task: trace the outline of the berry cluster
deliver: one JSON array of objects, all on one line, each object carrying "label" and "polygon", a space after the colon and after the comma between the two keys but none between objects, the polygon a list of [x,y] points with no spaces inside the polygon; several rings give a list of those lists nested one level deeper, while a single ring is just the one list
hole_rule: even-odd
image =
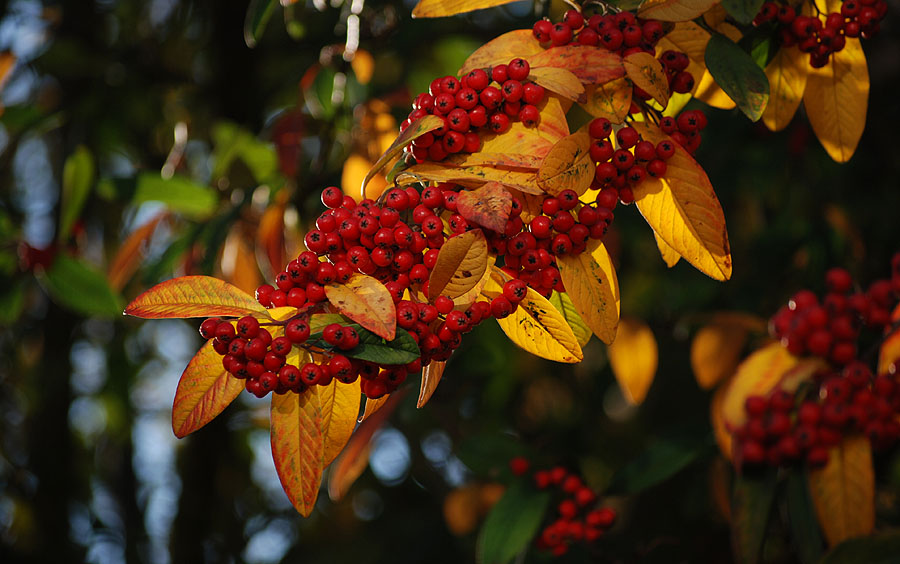
[{"label": "berry cluster", "polygon": [[779,42],[785,47],[796,46],[803,52],[809,54],[810,67],[817,68],[824,67],[832,54],[840,51],[845,47],[846,37],[872,38],[879,30],[881,21],[887,13],[887,4],[885,0],[843,0],[840,12],[827,14],[824,25],[819,17],[800,15],[790,4],[780,4],[770,1],[765,2],[753,22],[756,27],[769,22],[777,25]]},{"label": "berry cluster", "polygon": [[[541,490],[556,489],[559,499],[555,515],[551,522],[544,527],[537,539],[538,549],[549,551],[555,556],[561,556],[567,553],[573,544],[581,542],[588,544],[596,542],[614,523],[616,516],[615,511],[609,508],[595,508],[598,499],[596,493],[584,484],[579,476],[569,472],[564,467],[558,466],[548,470],[536,470],[532,474],[535,486]],[[510,462],[510,468],[515,475],[522,476],[529,472],[531,463],[524,457],[515,457]]]},{"label": "berry cluster", "polygon": [[543,101],[545,94],[544,88],[538,84],[526,81],[530,71],[530,65],[524,58],[514,58],[507,64],[501,64],[489,69],[475,69],[459,80],[451,75],[436,79],[430,84],[429,91],[419,94],[413,102],[413,110],[401,125],[402,132],[413,122],[427,115],[439,116],[445,122],[441,127],[415,139],[405,150],[410,159],[420,163],[426,160],[436,162],[442,161],[449,155],[461,152],[472,153],[480,149],[482,143],[478,132],[488,129],[491,133],[501,134],[509,130],[512,122],[517,120],[529,127],[535,126],[541,117],[537,106]]},{"label": "berry cluster", "polygon": [[[863,328],[883,330],[891,323],[891,310],[900,294],[900,275],[895,271],[892,280],[884,279],[873,282],[866,291],[853,291],[853,280],[846,270],[835,267],[826,273],[825,281],[828,292],[821,303],[813,292],[806,290],[799,291],[773,317],[770,324],[770,330],[792,354],[799,356],[808,354],[824,358],[838,366],[846,365],[857,357],[857,341]],[[900,259],[899,255],[893,259],[896,264]]]}]

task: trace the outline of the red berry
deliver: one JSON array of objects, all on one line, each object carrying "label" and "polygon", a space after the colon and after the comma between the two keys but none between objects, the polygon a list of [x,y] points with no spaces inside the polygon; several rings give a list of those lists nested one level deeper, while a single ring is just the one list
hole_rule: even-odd
[{"label": "red berry", "polygon": [[510,468],[513,474],[518,476],[525,474],[528,470],[530,466],[529,462],[526,458],[522,457],[516,457],[510,460]]},{"label": "red berry", "polygon": [[530,71],[530,64],[524,59],[520,58],[516,58],[511,60],[508,66],[507,71],[509,79],[516,81],[521,81],[526,79]]}]

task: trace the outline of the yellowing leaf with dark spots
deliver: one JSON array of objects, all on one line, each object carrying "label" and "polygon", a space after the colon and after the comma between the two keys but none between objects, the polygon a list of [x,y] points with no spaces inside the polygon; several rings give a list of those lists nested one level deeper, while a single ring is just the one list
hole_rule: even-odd
[{"label": "yellowing leaf with dark spots", "polygon": [[616,124],[623,123],[630,110],[631,105],[633,88],[625,78],[619,78],[604,84],[586,87],[586,101],[580,105],[592,116],[605,118]]},{"label": "yellowing leaf with dark spots", "polygon": [[511,211],[512,203],[512,197],[502,184],[495,182],[490,182],[475,190],[466,190],[460,191],[457,199],[458,213],[467,220],[497,232],[503,232]]},{"label": "yellowing leaf with dark spots", "polygon": [[389,291],[377,279],[361,274],[353,274],[345,284],[333,283],[325,286],[325,294],[331,304],[341,313],[377,335],[388,340],[393,340],[396,335],[396,309]]},{"label": "yellowing leaf with dark spots", "polygon": [[571,72],[583,83],[597,85],[606,83],[624,76],[625,72],[621,57],[617,54],[601,48],[572,44],[564,46],[552,47],[525,58],[529,61],[532,68],[539,67],[553,67],[567,70]]},{"label": "yellowing leaf with dark spots", "polygon": [[438,116],[430,115],[426,115],[409,125],[406,130],[402,132],[388,149],[375,163],[372,168],[366,175],[363,180],[360,190],[360,194],[365,197],[366,190],[366,185],[389,161],[395,157],[402,151],[404,147],[417,138],[442,126],[444,122]]},{"label": "yellowing leaf with dark spots", "polygon": [[565,190],[573,190],[580,195],[587,190],[595,176],[595,166],[589,152],[591,140],[586,130],[579,131],[560,140],[545,157],[537,173],[537,181],[539,186],[549,194],[556,195]]},{"label": "yellowing leaf with dark spots", "polygon": [[531,29],[510,31],[494,39],[483,45],[470,55],[463,65],[459,72],[460,76],[467,74],[473,70],[492,67],[499,64],[506,64],[512,59],[518,57],[531,61],[533,55],[538,54],[544,51],[540,44],[534,37]]},{"label": "yellowing leaf with dark spots", "polygon": [[528,77],[529,80],[538,84],[548,90],[570,100],[577,101],[583,97],[584,93],[584,87],[578,77],[570,71],[562,68],[552,67],[532,67]]},{"label": "yellowing leaf with dark spots", "polygon": [[608,347],[610,363],[614,374],[627,401],[635,406],[643,402],[655,376],[658,364],[658,349],[656,340],[650,328],[640,320],[625,318],[619,324],[618,333],[614,341]]},{"label": "yellowing leaf with dark spots", "polygon": [[644,19],[653,19],[671,22],[685,22],[701,16],[716,4],[720,0],[648,0],[642,3],[637,15]]},{"label": "yellowing leaf with dark spots", "polygon": [[770,94],[769,101],[762,118],[766,126],[773,131],[779,131],[783,129],[790,123],[802,100],[809,70],[808,55],[801,52],[795,45],[794,47],[782,47],[766,67],[765,72],[770,84]]},{"label": "yellowing leaf with dark spots", "polygon": [[658,59],[648,53],[640,52],[626,56],[624,60],[624,67],[628,78],[637,86],[647,93],[664,108],[668,103],[670,93],[666,73]]},{"label": "yellowing leaf with dark spots", "polygon": [[429,299],[433,300],[442,295],[453,298],[463,295],[477,284],[482,278],[488,265],[488,246],[482,230],[477,229],[449,238],[440,249],[437,260],[429,278]]},{"label": "yellowing leaf with dark spots", "polygon": [[423,368],[419,394],[417,402],[417,408],[422,408],[430,399],[437,387],[440,381],[446,365],[446,361],[432,361],[429,365]]},{"label": "yellowing leaf with dark spots", "polygon": [[191,360],[179,380],[172,409],[172,424],[173,432],[178,438],[182,438],[202,427],[223,411],[240,393],[244,388],[244,381],[233,376],[224,369],[222,363],[222,356],[213,350],[213,341],[206,342]]},{"label": "yellowing leaf with dark spots", "polygon": [[604,343],[611,344],[616,338],[618,320],[618,310],[616,303],[615,287],[607,273],[593,256],[598,253],[606,254],[606,249],[600,241],[591,240],[586,251],[575,255],[558,256],[557,261],[564,286],[577,312],[587,325]]},{"label": "yellowing leaf with dark spots", "polygon": [[669,268],[673,267],[680,259],[680,254],[663,240],[658,233],[654,232],[654,237],[662,259]]}]

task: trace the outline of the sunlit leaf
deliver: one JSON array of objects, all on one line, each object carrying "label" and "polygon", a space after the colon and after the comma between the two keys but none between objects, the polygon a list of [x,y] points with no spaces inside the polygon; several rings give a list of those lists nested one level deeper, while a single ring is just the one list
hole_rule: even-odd
[{"label": "sunlit leaf", "polygon": [[[216,122],[212,128],[211,135],[214,144],[212,178],[216,179],[227,176],[235,160],[239,159],[247,168],[258,182],[263,183],[269,181],[277,173],[279,166],[279,157],[274,144],[260,140],[251,132],[235,123],[223,120]],[[286,126],[293,129],[292,135],[296,136],[302,129],[302,121],[297,123],[301,118],[296,114],[286,117],[287,122],[283,125],[276,123],[276,130]],[[296,162],[292,162],[290,166],[296,169]],[[295,159],[297,154],[297,149],[293,149]]]},{"label": "sunlit leaf", "polygon": [[594,334],[581,317],[575,308],[568,293],[561,293],[554,290],[549,299],[550,302],[564,318],[569,325],[577,339],[579,345],[583,347],[588,343]]},{"label": "sunlit leaf", "polygon": [[647,93],[664,108],[668,103],[670,93],[666,73],[658,59],[652,55],[644,52],[638,52],[625,57],[624,64],[626,75],[635,85]]},{"label": "sunlit leaf", "polygon": [[532,67],[528,77],[529,80],[538,84],[546,89],[559,95],[566,99],[576,101],[582,98],[584,94],[584,87],[578,77],[567,69],[555,67]]},{"label": "sunlit leaf", "polygon": [[478,561],[482,564],[503,564],[510,561],[516,554],[525,549],[538,530],[550,499],[550,492],[537,492],[521,483],[514,483],[506,492],[489,514],[480,532],[476,548]]},{"label": "sunlit leaf", "polygon": [[624,77],[596,86],[590,86],[586,88],[586,101],[580,105],[594,117],[600,117],[608,119],[613,123],[622,123],[629,112],[631,105],[633,88]]},{"label": "sunlit leaf", "polygon": [[45,270],[39,269],[37,275],[42,285],[56,303],[82,315],[89,316],[112,317],[121,315],[122,301],[121,296],[110,287],[105,276],[84,260],[60,252],[55,256],[51,265]]},{"label": "sunlit leaf", "polygon": [[746,421],[745,401],[748,396],[755,395],[767,395],[782,379],[785,374],[797,365],[799,359],[790,354],[780,343],[773,342],[751,354],[739,365],[735,374],[728,384],[724,391],[721,408],[723,417],[726,423],[734,429],[741,427]]},{"label": "sunlit leaf", "polygon": [[313,510],[321,482],[324,465],[325,441],[324,414],[322,410],[318,390],[318,385],[301,394],[287,393],[283,395],[273,394],[271,409],[271,445],[274,464],[283,488],[292,504],[301,515],[308,517]]},{"label": "sunlit leaf", "polygon": [[543,190],[538,186],[536,171],[519,169],[514,170],[484,166],[461,167],[447,166],[437,163],[427,161],[411,167],[397,176],[397,184],[405,184],[425,180],[438,183],[443,182],[451,182],[467,186],[478,186],[487,182],[496,182],[527,193],[542,194]]},{"label": "sunlit leaf", "polygon": [[565,190],[573,190],[579,195],[585,192],[593,181],[596,168],[589,151],[591,140],[586,130],[583,129],[560,140],[545,157],[537,173],[537,183],[546,192],[552,195],[556,195]]},{"label": "sunlit leaf", "polygon": [[540,44],[534,37],[531,29],[523,29],[506,33],[486,43],[471,54],[460,69],[459,74],[463,76],[476,69],[489,68],[499,64],[507,64],[512,58],[521,57],[532,62],[533,56],[544,51]]},{"label": "sunlit leaf", "polygon": [[650,328],[640,320],[625,318],[620,321],[615,339],[608,347],[610,364],[625,398],[630,404],[639,405],[643,402],[656,374],[658,362],[658,349],[656,340]]},{"label": "sunlit leaf", "polygon": [[540,119],[537,127],[526,127],[521,121],[515,121],[505,133],[501,134],[486,133],[482,135],[482,151],[498,153],[526,153],[541,158],[547,154],[552,146],[565,136],[569,135],[569,130],[566,114],[571,102],[551,93],[547,93],[541,103],[537,106],[540,112]]},{"label": "sunlit leaf", "polygon": [[325,293],[329,301],[337,310],[363,327],[388,340],[394,339],[396,335],[396,308],[390,293],[385,286],[376,279],[366,275],[357,273],[352,275],[346,283],[333,283],[325,285]]},{"label": "sunlit leaf", "polygon": [[444,243],[439,252],[438,257],[430,276],[429,281],[428,296],[431,301],[442,295],[455,298],[465,293],[471,289],[481,280],[488,265],[488,249],[487,242],[482,231],[477,229],[450,238]]},{"label": "sunlit leaf", "polygon": [[577,312],[594,334],[605,343],[610,344],[616,339],[618,320],[618,309],[616,305],[616,286],[610,278],[610,273],[601,266],[595,255],[608,255],[604,245],[599,241],[591,239],[587,251],[574,255],[557,256],[557,261],[564,286]]},{"label": "sunlit leaf", "polygon": [[176,391],[172,411],[172,429],[177,438],[182,438],[206,425],[223,411],[238,396],[245,386],[244,381],[233,376],[224,369],[222,362],[223,357],[213,349],[213,341],[206,342],[191,360],[181,376]]},{"label": "sunlit leaf", "polygon": [[286,189],[278,193],[278,201],[267,208],[260,219],[256,235],[257,247],[266,258],[273,277],[285,267],[287,261],[284,232],[284,217],[287,199],[290,195]]},{"label": "sunlit leaf", "polygon": [[[714,107],[722,109],[730,109],[735,107],[735,103],[719,87],[706,68],[705,57],[705,50],[710,38],[710,33],[698,24],[690,21],[676,23],[672,30],[659,40],[657,47],[657,52],[664,52],[668,50],[681,51],[689,56],[689,66],[685,70],[694,77],[695,85],[692,93],[698,99]],[[721,23],[716,29],[734,41],[738,41],[740,37],[740,31],[726,23]],[[674,105],[671,101],[666,110],[667,115]],[[674,94],[673,99],[679,96]]]},{"label": "sunlit leaf", "polygon": [[430,399],[437,387],[440,381],[446,365],[446,361],[431,361],[429,365],[423,368],[419,394],[417,402],[417,408],[422,408]]},{"label": "sunlit leaf", "polygon": [[348,385],[337,380],[333,380],[328,386],[315,386],[319,398],[320,408],[323,415],[324,444],[323,455],[323,465],[327,466],[336,458],[347,443],[356,426],[361,398],[360,384],[358,380]]},{"label": "sunlit leaf", "polygon": [[458,213],[464,217],[467,221],[472,222],[502,234],[510,214],[512,205],[512,197],[502,184],[495,182],[489,182],[475,190],[464,190],[459,192],[457,199]]},{"label": "sunlit leaf", "polygon": [[514,0],[419,0],[412,12],[413,18],[427,18],[444,17],[497,6],[512,2]]},{"label": "sunlit leaf", "polygon": [[532,68],[551,67],[565,69],[571,72],[584,84],[600,85],[622,77],[626,74],[621,57],[617,54],[601,48],[576,44],[572,44],[564,46],[552,47],[527,58]]},{"label": "sunlit leaf", "polygon": [[692,20],[702,15],[720,0],[648,0],[642,3],[637,15],[644,19],[653,19],[672,22],[682,22]]},{"label": "sunlit leaf", "polygon": [[163,282],[147,290],[132,301],[125,309],[125,314],[143,318],[179,318],[225,316],[240,316],[266,313],[266,309],[253,297],[228,283],[209,276],[185,276]]},{"label": "sunlit leaf", "polygon": [[144,258],[143,249],[149,242],[159,223],[168,216],[168,212],[162,211],[151,218],[142,225],[134,230],[121,244],[111,262],[108,272],[107,278],[111,287],[117,291],[121,290],[131,277],[137,270]]},{"label": "sunlit leaf", "polygon": [[718,33],[712,35],[706,47],[705,60],[707,68],[717,83],[737,105],[740,110],[752,121],[757,121],[763,116],[769,97],[769,83],[765,73],[744,50],[726,36]]},{"label": "sunlit leaf", "polygon": [[94,180],[95,167],[93,155],[85,146],[78,146],[72,154],[67,157],[64,165],[61,192],[59,230],[57,238],[61,242],[67,240],[73,225],[80,216]]},{"label": "sunlit leaf", "polygon": [[423,135],[441,127],[444,123],[442,119],[437,116],[431,115],[427,115],[410,124],[397,138],[393,143],[375,163],[372,168],[366,175],[360,188],[361,197],[365,197],[366,184],[378,173],[412,141]]},{"label": "sunlit leaf", "polygon": [[662,259],[669,268],[673,267],[681,258],[677,251],[670,246],[660,237],[658,233],[654,232],[654,237]]},{"label": "sunlit leaf", "polygon": [[447,158],[442,162],[462,167],[482,166],[521,169],[538,169],[543,158],[531,153],[527,154],[505,153],[496,153],[480,151],[476,153],[458,153]]},{"label": "sunlit leaf", "polygon": [[138,177],[132,203],[137,204],[149,201],[158,201],[164,204],[172,211],[177,212],[196,219],[202,219],[212,214],[218,203],[218,197],[214,190],[182,176],[175,176],[165,179],[158,174],[152,173],[142,173]]},{"label": "sunlit leaf", "polygon": [[690,355],[692,369],[699,386],[704,389],[711,389],[733,373],[739,364],[741,353],[749,338],[751,330],[762,333],[765,329],[765,321],[749,314],[724,313],[714,315],[710,323],[699,329],[692,341]]},{"label": "sunlit leaf", "polygon": [[771,131],[779,131],[783,129],[789,124],[800,105],[806,85],[809,70],[808,55],[804,54],[796,47],[782,47],[766,67],[765,71],[770,85],[770,98],[763,116],[764,123]]},{"label": "sunlit leaf", "polygon": [[221,267],[223,279],[245,292],[252,295],[263,282],[259,269],[254,251],[245,237],[245,231],[239,222],[230,228],[222,248],[221,259]]}]

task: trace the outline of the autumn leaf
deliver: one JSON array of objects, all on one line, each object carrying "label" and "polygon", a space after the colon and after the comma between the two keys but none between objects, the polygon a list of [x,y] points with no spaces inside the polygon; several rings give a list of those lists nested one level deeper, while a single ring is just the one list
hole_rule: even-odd
[{"label": "autumn leaf", "polygon": [[440,117],[432,115],[426,115],[411,124],[402,132],[388,149],[375,163],[372,168],[366,175],[360,188],[361,197],[365,197],[365,191],[366,185],[389,161],[395,157],[412,141],[421,136],[442,126],[444,122]]},{"label": "autumn leaf", "polygon": [[844,49],[831,55],[830,61],[822,69],[810,69],[803,97],[803,102],[811,125],[817,137],[831,158],[837,162],[846,162],[852,157],[865,128],[869,87],[869,78],[866,60],[859,39],[847,37]]},{"label": "autumn leaf", "polygon": [[144,318],[179,318],[229,316],[237,317],[255,314],[266,314],[266,309],[251,296],[232,285],[212,277],[204,276],[184,276],[161,283],[147,290],[132,301],[125,309],[124,314]]},{"label": "autumn leaf", "polygon": [[432,301],[442,295],[452,298],[462,295],[474,287],[482,278],[487,267],[488,249],[487,242],[481,230],[476,229],[448,239],[440,249],[437,260],[429,278],[428,298]]},{"label": "autumn leaf", "polygon": [[430,399],[437,387],[440,381],[446,365],[446,361],[433,361],[422,369],[422,375],[419,394],[417,402],[417,408],[422,408]]},{"label": "autumn leaf", "polygon": [[670,94],[666,74],[660,62],[654,56],[644,52],[638,52],[624,57],[624,66],[626,75],[635,85],[647,93],[663,107],[667,106]]},{"label": "autumn leaf", "polygon": [[802,100],[807,81],[809,67],[806,54],[795,47],[782,47],[766,67],[765,72],[770,84],[770,98],[763,116],[764,123],[771,131],[779,131],[783,129],[790,123]]},{"label": "autumn leaf", "polygon": [[268,207],[260,219],[256,237],[258,247],[266,258],[269,267],[273,276],[282,270],[287,262],[284,232],[284,216],[287,199],[290,195],[288,190],[283,190],[278,193],[278,202]]},{"label": "autumn leaf", "polygon": [[474,70],[488,68],[501,64],[506,64],[513,58],[520,57],[532,61],[534,56],[545,51],[534,37],[531,29],[510,31],[498,37],[481,46],[467,58],[459,72],[460,77]]},{"label": "autumn leaf", "polygon": [[583,347],[588,343],[593,335],[592,331],[585,323],[575,308],[568,293],[553,291],[549,299],[550,302],[564,318],[572,330],[580,346]]},{"label": "autumn leaf", "polygon": [[552,195],[556,195],[565,190],[573,190],[580,195],[587,190],[594,178],[596,168],[589,151],[591,140],[585,128],[564,138],[557,142],[544,159],[537,173],[537,183],[546,192]]},{"label": "autumn leaf", "polygon": [[526,153],[541,158],[545,156],[556,142],[570,134],[566,114],[571,102],[549,92],[538,106],[540,114],[540,119],[536,127],[526,127],[520,120],[512,123],[509,130],[502,134],[482,133],[482,151],[498,153]]},{"label": "autumn leaf", "polygon": [[223,279],[247,293],[253,293],[263,282],[259,269],[255,254],[247,240],[244,229],[239,223],[232,226],[224,242],[221,255],[221,268]]},{"label": "autumn leaf", "polygon": [[[878,373],[882,374],[895,373],[896,369],[892,370],[892,366],[896,367],[900,362],[900,329],[893,329],[883,340],[879,350]],[[892,313],[891,321],[895,323],[900,321],[900,304]]]},{"label": "autumn leaf", "polygon": [[527,57],[532,69],[544,67],[560,68],[570,71],[584,84],[600,85],[625,76],[625,71],[621,57],[616,53],[600,48],[575,44],[552,47]]},{"label": "autumn leaf", "polygon": [[564,286],[577,312],[594,334],[605,343],[610,344],[616,339],[618,319],[618,309],[616,305],[616,286],[610,278],[610,272],[602,268],[596,256],[609,255],[601,241],[591,240],[586,251],[575,255],[558,256],[557,261]]},{"label": "autumn leaf", "polygon": [[420,0],[412,11],[413,18],[429,18],[444,17],[497,6],[512,2],[514,0]]},{"label": "autumn leaf", "polygon": [[875,518],[875,496],[874,473],[871,447],[868,438],[858,435],[844,437],[839,445],[830,449],[828,461],[824,468],[809,470],[808,477],[811,496],[819,522],[829,546],[834,546],[847,539],[870,534],[874,530]]},{"label": "autumn leaf", "polygon": [[451,182],[467,186],[479,186],[487,182],[497,182],[524,192],[534,194],[543,194],[543,190],[538,186],[536,172],[532,170],[514,170],[482,166],[465,167],[445,166],[441,164],[426,161],[411,167],[397,176],[397,184],[407,184],[425,180],[437,183],[446,182]]},{"label": "autumn leaf", "polygon": [[668,138],[675,147],[675,153],[667,162],[667,171],[665,177],[659,179],[648,177],[634,188],[635,201],[641,214],[657,234],[691,264],[715,280],[726,280],[730,278],[732,269],[730,250],[723,211],[705,171],[682,147],[663,134],[658,128],[642,123],[635,123],[634,127],[640,132],[644,139],[656,143]]},{"label": "autumn leaf", "polygon": [[324,437],[324,419],[319,400],[317,385],[301,394],[289,393],[281,395],[273,394],[271,408],[271,445],[274,464],[282,486],[292,504],[301,515],[308,517],[314,508],[322,478],[325,446]]},{"label": "autumn leaf", "polygon": [[715,5],[720,0],[647,0],[641,4],[638,14],[639,17],[645,19],[653,19],[671,22],[683,22],[691,20],[702,15]]},{"label": "autumn leaf", "polygon": [[502,184],[495,182],[489,182],[475,190],[464,190],[459,192],[457,199],[458,213],[467,220],[499,233],[503,232],[511,211],[512,203],[512,197]]},{"label": "autumn leaf", "polygon": [[746,421],[745,401],[748,396],[755,395],[767,395],[782,379],[784,375],[798,364],[799,359],[790,354],[780,343],[774,342],[748,356],[738,367],[733,377],[724,390],[721,404],[722,416],[727,425],[734,429],[741,427]]},{"label": "autumn leaf", "polygon": [[658,233],[654,232],[654,237],[662,259],[669,268],[673,267],[680,259],[680,254],[663,240]]},{"label": "autumn leaf", "polygon": [[765,321],[752,315],[732,313],[715,314],[710,323],[699,329],[691,342],[690,361],[697,382],[700,387],[707,390],[711,389],[733,373],[739,364],[741,352],[748,341],[751,331],[761,332],[765,330]]},{"label": "autumn leaf", "polygon": [[595,86],[587,86],[586,91],[586,101],[580,105],[594,117],[600,117],[605,118],[616,124],[622,123],[629,112],[631,105],[633,88],[625,78],[619,78],[612,81]]},{"label": "autumn leaf", "polygon": [[[396,394],[385,394],[384,396],[374,399],[366,397],[363,415],[360,415],[359,422],[363,422],[381,409],[385,404],[389,398]],[[402,392],[406,388],[401,388]]]},{"label": "autumn leaf", "polygon": [[542,161],[542,158],[533,154],[499,153],[494,153],[481,151],[474,153],[457,153],[446,158],[443,162],[461,167],[485,166],[492,167],[518,169],[538,169]]},{"label": "autumn leaf", "polygon": [[336,458],[347,443],[356,426],[361,398],[360,381],[347,384],[332,379],[331,385],[315,387],[319,399],[320,409],[323,415],[323,466],[327,466]]},{"label": "autumn leaf", "polygon": [[656,340],[651,330],[645,323],[636,319],[625,318],[620,321],[615,339],[608,347],[609,358],[612,369],[626,400],[633,405],[639,405],[643,402],[656,374],[658,362],[658,349]]},{"label": "autumn leaf", "polygon": [[177,438],[182,438],[202,427],[219,415],[240,393],[244,388],[244,381],[233,376],[224,369],[221,355],[214,350],[212,341],[207,341],[190,361],[178,383],[172,410],[172,429]]},{"label": "autumn leaf", "polygon": [[355,273],[344,283],[333,283],[325,285],[325,293],[328,300],[338,311],[368,330],[389,341],[394,339],[396,335],[396,307],[388,289],[376,279],[367,275]]},{"label": "autumn leaf", "polygon": [[583,97],[584,93],[584,87],[576,75],[567,69],[555,67],[532,67],[528,77],[530,81],[534,82],[550,91],[570,100],[577,101]]},{"label": "autumn leaf", "polygon": [[160,222],[168,217],[169,212],[163,210],[135,229],[119,247],[109,267],[107,278],[111,287],[115,290],[120,291],[138,269],[143,259],[143,249],[148,243]]}]

